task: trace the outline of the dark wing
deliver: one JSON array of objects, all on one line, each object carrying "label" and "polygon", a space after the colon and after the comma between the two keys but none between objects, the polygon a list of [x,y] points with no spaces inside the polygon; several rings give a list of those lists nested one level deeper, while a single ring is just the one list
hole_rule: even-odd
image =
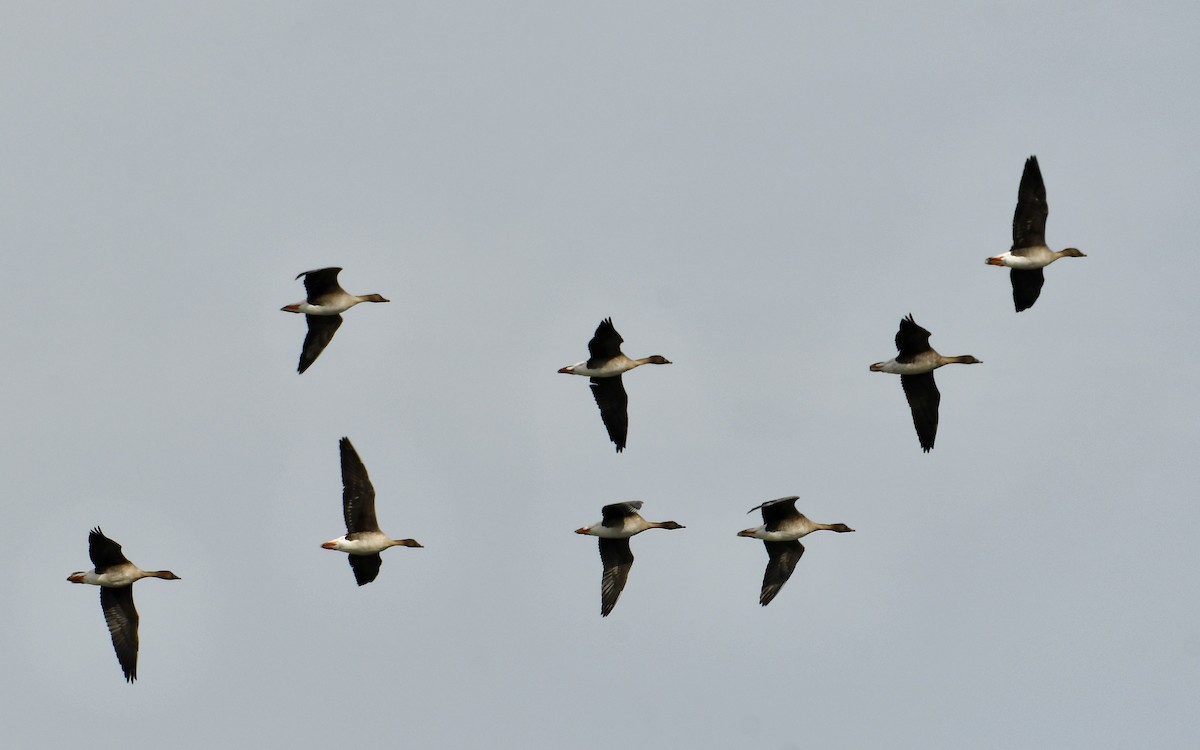
[{"label": "dark wing", "polygon": [[587,363],[587,367],[595,367],[615,357],[621,353],[620,346],[623,342],[623,339],[613,326],[611,318],[606,318],[598,326],[593,337],[589,342],[588,346],[590,358]]},{"label": "dark wing", "polygon": [[776,530],[780,522],[800,515],[795,506],[798,496],[789,496],[766,502],[753,508],[749,512],[761,509],[764,522],[768,531]]},{"label": "dark wing", "polygon": [[352,568],[358,585],[362,586],[375,580],[379,573],[382,561],[380,555],[378,553],[369,555],[348,554],[347,558]]},{"label": "dark wing", "polygon": [[618,453],[625,449],[628,426],[627,404],[628,400],[621,375],[610,377],[590,378],[592,392],[608,434]]},{"label": "dark wing", "polygon": [[[348,533],[379,530],[375,510],[375,493],[364,465],[347,436],[339,440],[343,489],[343,502],[344,518]],[[378,572],[378,561],[374,570]]]},{"label": "dark wing", "polygon": [[769,556],[769,560],[764,575],[762,589],[760,595],[760,605],[765,606],[772,601],[790,577],[804,552],[804,547],[799,541],[777,542],[764,541]]},{"label": "dark wing", "polygon": [[901,375],[901,382],[912,412],[914,425],[923,451],[927,452],[933,448],[938,424],[938,410],[940,402],[940,393],[937,388],[932,372],[914,375]]},{"label": "dark wing", "polygon": [[341,268],[330,267],[301,273],[296,278],[304,278],[304,285],[306,290],[307,302],[311,304],[317,304],[319,298],[331,292],[341,291],[337,278]]},{"label": "dark wing", "polygon": [[1016,311],[1020,312],[1033,306],[1040,294],[1044,281],[1043,269],[1026,270],[1010,269],[1010,279],[1013,291],[1013,298]]},{"label": "dark wing", "polygon": [[643,505],[643,501],[632,501],[607,505],[602,508],[602,525],[606,527],[621,527],[626,517],[636,515]]},{"label": "dark wing", "polygon": [[1045,226],[1048,215],[1048,207],[1045,188],[1036,156],[1032,156],[1027,159],[1019,188],[1018,200],[1013,219],[1013,251],[1029,247],[1045,245]]},{"label": "dark wing", "polygon": [[311,366],[330,342],[336,331],[342,323],[341,315],[306,315],[308,326],[308,331],[305,338],[298,366],[298,372],[303,373]]},{"label": "dark wing", "polygon": [[120,587],[100,587],[100,597],[102,608],[116,655],[128,682],[136,680],[139,617],[135,607],[132,592],[132,585]]},{"label": "dark wing", "polygon": [[601,615],[607,617],[613,609],[627,581],[630,569],[634,560],[628,539],[613,539],[599,538],[599,549],[603,566]]},{"label": "dark wing", "polygon": [[121,545],[105,536],[99,527],[89,532],[89,554],[97,574],[112,566],[129,562],[123,554]]},{"label": "dark wing", "polygon": [[914,356],[930,349],[929,340],[931,333],[918,325],[910,314],[902,319],[897,333],[895,337],[895,342],[899,355],[896,359],[902,363],[911,361]]}]

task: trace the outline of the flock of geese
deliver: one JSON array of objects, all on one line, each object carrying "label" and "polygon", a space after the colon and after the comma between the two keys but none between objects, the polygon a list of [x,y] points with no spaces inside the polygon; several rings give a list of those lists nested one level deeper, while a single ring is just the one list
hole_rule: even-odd
[{"label": "flock of geese", "polygon": [[[144,578],[180,580],[172,571],[145,571],[128,560],[119,545],[96,527],[87,536],[93,570],[71,573],[67,581],[99,586],[101,605],[119,664],[128,683],[137,679],[139,617],[132,596],[132,584]],[[1063,257],[1087,257],[1075,247],[1053,252],[1045,243],[1044,231],[1048,213],[1045,189],[1036,155],[1026,160],[1013,221],[1013,244],[1010,252],[987,258],[986,264],[1009,268],[1015,309],[1018,313],[1035,305],[1044,283],[1043,268]],[[359,587],[376,580],[382,566],[381,552],[391,547],[423,547],[414,539],[393,539],[380,530],[375,511],[375,492],[363,462],[347,437],[339,441],[346,534],[320,546],[345,553]],[[973,355],[943,356],[929,346],[930,332],[916,323],[911,314],[902,319],[894,340],[898,353],[893,359],[871,364],[870,371],[900,375],[922,451],[927,452],[935,446],[940,397],[932,372],[947,364],[980,364]],[[621,352],[622,338],[608,317],[600,323],[588,344],[589,359],[558,369],[559,373],[586,376],[608,436],[618,452],[625,450],[628,427],[628,400],[621,375],[644,364],[672,364],[660,354],[633,360]],[[847,525],[814,523],[796,509],[797,495],[764,502],[748,512],[761,511],[764,524],[738,532],[738,536],[762,540],[769,556],[758,600],[763,607],[770,603],[789,579],[805,550],[799,539],[815,531],[853,532]],[[575,533],[597,537],[603,569],[601,584],[601,616],[609,616],[626,584],[633,561],[629,538],[649,529],[683,529],[677,521],[648,521],[640,515],[641,500],[604,505],[599,523],[577,529]],[[362,302],[389,302],[379,294],[353,295],[342,289],[337,280],[340,268],[333,267],[303,272],[306,300],[282,307],[283,311],[306,315],[308,329],[299,357],[298,372],[303,374],[325,350],[342,322],[341,314]]]}]

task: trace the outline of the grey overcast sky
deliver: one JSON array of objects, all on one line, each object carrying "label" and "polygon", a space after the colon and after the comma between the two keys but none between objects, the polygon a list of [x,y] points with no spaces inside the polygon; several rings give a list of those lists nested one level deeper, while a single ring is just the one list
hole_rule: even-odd
[{"label": "grey overcast sky", "polygon": [[[0,32],[0,233],[5,261],[2,465],[3,744],[8,747],[159,748],[377,746],[583,748],[1196,748],[1200,740],[1197,373],[1200,9],[1194,2],[1057,3],[436,2],[396,3],[6,3]],[[171,568],[184,580],[139,582],[140,680],[123,683],[94,590],[64,581],[88,563],[86,532],[99,523],[142,568]],[[1088,253],[1051,266],[1037,306],[1015,315],[1006,272],[982,261],[1007,249],[1022,163],[1037,154],[1049,192],[1048,243]],[[337,440],[350,436],[374,479],[382,529],[426,545],[387,551],[378,581],[358,589],[343,556],[318,547],[342,532]],[[938,371],[943,403],[936,450],[921,454],[898,378],[867,371],[891,355],[898,320],[910,311],[944,354],[974,354],[985,364]],[[584,380],[554,372],[585,357],[588,337],[611,315],[631,356],[663,354],[675,363],[629,374],[629,449],[614,454]],[[766,552],[735,532],[760,521],[747,508],[789,493],[814,520],[850,524],[857,534],[814,534],[794,577],[767,609],[756,604]],[[613,616],[601,619],[596,540],[571,534],[612,501],[643,499],[645,516],[688,526],[633,539],[637,563]],[[348,291],[383,293],[392,303],[357,307],[308,373],[295,373],[305,322],[278,309],[304,296],[296,273],[335,264]]]}]

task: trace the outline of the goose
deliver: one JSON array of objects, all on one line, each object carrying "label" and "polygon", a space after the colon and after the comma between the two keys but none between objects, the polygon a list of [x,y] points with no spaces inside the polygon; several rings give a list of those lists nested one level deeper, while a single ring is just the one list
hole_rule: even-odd
[{"label": "goose", "polygon": [[624,340],[614,327],[610,317],[600,323],[588,345],[590,356],[588,360],[560,368],[557,372],[563,374],[573,374],[589,377],[592,392],[608,434],[618,453],[623,451],[626,445],[628,422],[627,408],[628,400],[622,381],[622,374],[644,364],[672,364],[665,357],[658,355],[632,360],[619,350]]},{"label": "goose", "polygon": [[166,580],[182,580],[170,571],[145,571],[132,563],[123,555],[121,545],[104,535],[98,526],[89,532],[89,555],[94,565],[94,570],[74,572],[66,579],[70,582],[100,586],[100,601],[116,655],[127,682],[132,683],[137,679],[138,637],[139,616],[134,605],[132,583],[145,578],[158,578]]},{"label": "goose", "polygon": [[1013,219],[1013,243],[1011,251],[987,259],[985,264],[1009,268],[1015,308],[1018,313],[1033,306],[1040,294],[1044,281],[1043,268],[1063,257],[1088,257],[1075,247],[1053,252],[1045,243],[1045,226],[1048,215],[1045,187],[1036,156],[1030,156],[1026,161],[1019,188],[1018,200]]},{"label": "goose", "polygon": [[607,505],[602,508],[602,520],[591,526],[579,528],[574,533],[598,537],[599,551],[603,566],[601,606],[602,617],[607,617],[613,609],[626,583],[634,559],[629,542],[629,538],[648,529],[658,528],[672,530],[686,528],[675,521],[655,522],[647,521],[638,512],[643,505],[643,501],[631,501]]},{"label": "goose", "polygon": [[393,546],[422,547],[415,539],[393,539],[381,532],[376,518],[375,507],[375,493],[364,465],[348,437],[342,437],[339,442],[343,488],[343,508],[347,534],[322,544],[321,548],[348,553],[348,561],[354,573],[358,585],[362,586],[375,580],[379,573],[382,561],[379,552]]},{"label": "goose", "polygon": [[299,273],[296,278],[304,278],[306,301],[284,306],[282,311],[306,315],[308,328],[299,361],[298,373],[304,373],[315,361],[331,340],[342,322],[341,313],[362,302],[390,302],[379,294],[371,294],[360,296],[350,294],[340,287],[336,278],[342,268],[331,267]]},{"label": "goose", "polygon": [[902,319],[894,341],[900,354],[891,360],[870,364],[870,371],[899,374],[913,417],[914,424],[923,451],[928,452],[933,448],[937,430],[940,395],[933,376],[934,370],[947,364],[978,364],[983,362],[970,355],[947,357],[936,352],[929,345],[930,332],[916,324],[911,314]]},{"label": "goose", "polygon": [[790,577],[804,552],[804,546],[797,540],[817,530],[827,530],[840,533],[853,532],[853,529],[842,523],[829,524],[815,523],[797,511],[795,506],[798,496],[789,496],[765,502],[749,511],[762,510],[764,525],[737,532],[739,536],[763,540],[769,559],[764,575],[759,601],[761,606],[766,606],[773,600]]}]

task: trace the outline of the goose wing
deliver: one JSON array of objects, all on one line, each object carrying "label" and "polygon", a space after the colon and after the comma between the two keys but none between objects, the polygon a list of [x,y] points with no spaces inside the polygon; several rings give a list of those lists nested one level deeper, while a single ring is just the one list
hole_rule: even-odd
[{"label": "goose wing", "polygon": [[1027,270],[1010,269],[1010,281],[1012,286],[1014,303],[1016,311],[1020,312],[1033,306],[1040,294],[1044,281],[1043,268]]},{"label": "goose wing", "polygon": [[1048,215],[1048,207],[1045,187],[1036,156],[1031,156],[1026,161],[1019,188],[1018,200],[1013,219],[1013,243],[1012,250],[1016,255],[1020,249],[1045,245],[1045,226]]},{"label": "goose wing", "polygon": [[901,383],[911,409],[914,424],[923,451],[927,452],[933,448],[938,424],[938,410],[940,402],[940,394],[934,379],[933,372],[913,375],[901,375]]},{"label": "goose wing", "polygon": [[102,573],[107,568],[118,565],[125,564],[129,562],[123,554],[121,545],[113,540],[105,536],[98,526],[89,532],[89,555],[97,573]]},{"label": "goose wing", "polygon": [[330,267],[299,273],[297,279],[303,277],[306,294],[307,302],[311,304],[318,304],[321,297],[330,293],[343,291],[340,286],[337,279],[342,268]]},{"label": "goose wing", "polygon": [[760,605],[765,606],[771,602],[790,577],[804,552],[804,546],[798,541],[779,542],[763,541],[769,556],[769,560],[765,571],[760,596]]},{"label": "goose wing", "polygon": [[601,614],[605,617],[610,614],[626,584],[634,559],[628,539],[615,539],[599,538],[599,551],[603,565]]},{"label": "goose wing", "polygon": [[588,368],[597,367],[609,360],[621,354],[620,346],[624,340],[615,329],[610,318],[606,318],[600,323],[588,345],[590,358],[587,363]]},{"label": "goose wing", "polygon": [[899,353],[897,360],[902,363],[911,361],[918,354],[930,350],[929,340],[931,333],[917,324],[911,314],[902,319],[897,333],[895,337],[895,344]]},{"label": "goose wing", "polygon": [[625,449],[628,426],[627,404],[628,398],[620,375],[610,377],[590,378],[592,393],[611,441],[615,444],[617,453]]},{"label": "goose wing", "polygon": [[637,515],[639,510],[643,505],[643,501],[630,501],[607,505],[602,508],[602,525],[606,527],[619,527],[623,526],[625,518]]},{"label": "goose wing", "polygon": [[136,681],[139,617],[135,607],[132,592],[132,584],[121,587],[100,587],[100,599],[104,615],[118,661],[128,682]]},{"label": "goose wing", "polygon": [[788,519],[798,517],[799,513],[795,506],[798,496],[789,496],[766,502],[753,508],[749,512],[761,509],[764,522],[768,531],[775,531],[780,523]]},{"label": "goose wing", "polygon": [[303,373],[311,366],[327,346],[342,323],[342,315],[306,315],[308,330],[303,345],[298,367],[298,372]]},{"label": "goose wing", "polygon": [[358,585],[362,586],[375,580],[379,573],[382,561],[380,554],[376,553],[367,555],[348,554],[347,559],[353,571]]},{"label": "goose wing", "polygon": [[[343,502],[344,518],[348,532],[379,531],[375,510],[375,493],[364,465],[348,437],[343,437],[339,442],[343,488]],[[378,561],[375,566],[376,574],[378,570]],[[352,563],[355,556],[351,555]]]}]

